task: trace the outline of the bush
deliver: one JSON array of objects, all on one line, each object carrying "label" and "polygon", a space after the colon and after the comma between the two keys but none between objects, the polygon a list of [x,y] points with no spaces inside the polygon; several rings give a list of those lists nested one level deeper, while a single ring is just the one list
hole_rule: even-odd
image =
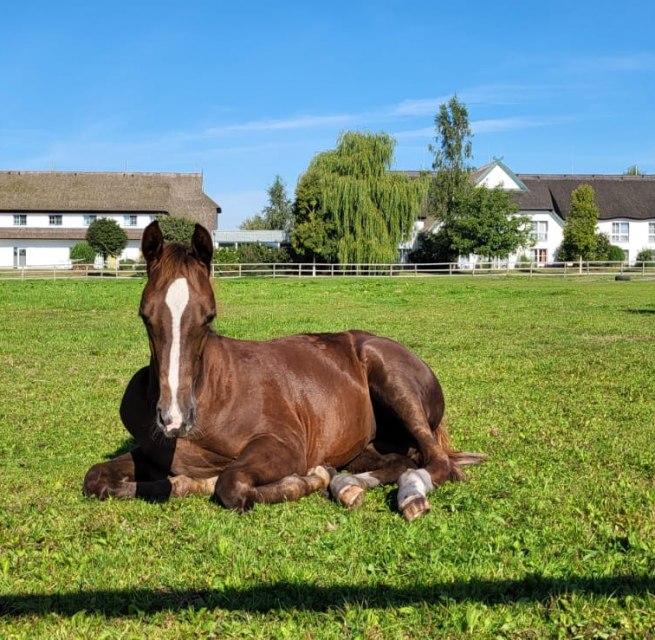
[{"label": "bush", "polygon": [[219,248],[214,251],[213,258],[213,262],[216,264],[233,264],[239,262],[239,255],[236,249],[232,248],[227,248]]},{"label": "bush", "polygon": [[409,253],[408,260],[411,263],[449,263],[454,262],[458,259],[457,251],[453,249],[451,238],[443,228],[434,233],[430,232],[423,232],[419,234],[417,241],[417,248]]},{"label": "bush", "polygon": [[93,264],[96,257],[96,251],[85,241],[75,244],[70,250],[70,259],[75,262],[81,264]]},{"label": "bush", "polygon": [[607,257],[608,262],[625,262],[625,254],[624,250],[619,247],[615,245],[611,245],[608,252]]}]

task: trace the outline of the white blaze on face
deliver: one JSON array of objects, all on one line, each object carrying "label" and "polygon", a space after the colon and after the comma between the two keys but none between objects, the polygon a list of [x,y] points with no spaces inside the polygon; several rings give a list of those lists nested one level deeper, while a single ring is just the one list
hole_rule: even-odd
[{"label": "white blaze on face", "polygon": [[170,415],[172,422],[167,426],[169,430],[181,427],[183,417],[178,402],[177,395],[179,386],[180,368],[181,333],[181,319],[189,300],[189,290],[187,280],[183,278],[178,278],[170,285],[166,294],[165,302],[171,312],[172,320],[172,339],[168,371],[168,380],[171,399]]}]

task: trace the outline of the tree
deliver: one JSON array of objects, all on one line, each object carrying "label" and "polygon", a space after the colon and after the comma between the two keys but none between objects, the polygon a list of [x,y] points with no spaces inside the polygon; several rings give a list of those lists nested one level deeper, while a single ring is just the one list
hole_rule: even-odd
[{"label": "tree", "polygon": [[435,173],[430,185],[429,208],[439,224],[440,233],[439,248],[440,255],[475,254],[490,258],[505,258],[521,247],[530,246],[530,232],[526,217],[516,215],[517,208],[508,193],[500,188],[475,187],[471,178],[472,133],[468,120],[468,109],[455,95],[446,103],[441,104],[438,112],[435,116],[435,144],[428,147],[434,155],[433,169]]},{"label": "tree", "polygon": [[512,202],[510,194],[500,187],[492,189],[482,186],[469,189],[460,193],[453,203],[451,220],[446,226],[453,248],[461,255],[475,254],[491,259],[504,259],[519,249],[530,245],[530,234],[529,219],[525,216],[516,215],[518,207]]},{"label": "tree", "polygon": [[285,185],[280,176],[276,175],[274,182],[267,190],[269,200],[269,204],[263,209],[261,213],[245,220],[240,226],[241,229],[248,230],[260,230],[265,229],[290,231],[293,224],[293,214],[292,201],[288,198]]},{"label": "tree", "polygon": [[157,219],[165,242],[174,242],[186,244],[190,244],[195,228],[196,222],[186,217],[180,216],[158,215]]},{"label": "tree", "polygon": [[571,201],[570,214],[564,225],[563,232],[563,239],[559,254],[560,260],[575,260],[581,258],[587,260],[594,260],[597,246],[596,230],[599,212],[595,202],[595,193],[590,184],[581,184],[571,193]]},{"label": "tree", "polygon": [[643,174],[638,168],[637,164],[629,166],[626,171],[625,170],[624,175],[633,176],[642,176]]},{"label": "tree", "polygon": [[395,143],[394,139],[386,133],[345,132],[339,138],[335,149],[320,153],[313,158],[307,171],[299,180],[294,208],[295,226],[292,238],[293,245],[301,255],[323,256],[343,263],[374,263],[391,262],[397,259],[399,244],[411,231],[427,192],[427,181],[422,178],[415,180],[401,174],[390,173]]},{"label": "tree", "polygon": [[86,234],[86,240],[96,253],[102,255],[105,262],[109,256],[116,257],[120,254],[127,245],[127,236],[125,232],[118,224],[115,220],[104,218],[98,218],[91,223],[88,228]]},{"label": "tree", "polygon": [[442,103],[434,118],[435,126],[435,145],[429,144],[429,150],[435,155],[432,167],[435,173],[430,186],[429,207],[433,215],[443,223],[447,223],[453,213],[453,207],[472,186],[470,178],[471,168],[469,162],[472,156],[471,130],[469,125],[467,108],[455,95],[446,103]]}]

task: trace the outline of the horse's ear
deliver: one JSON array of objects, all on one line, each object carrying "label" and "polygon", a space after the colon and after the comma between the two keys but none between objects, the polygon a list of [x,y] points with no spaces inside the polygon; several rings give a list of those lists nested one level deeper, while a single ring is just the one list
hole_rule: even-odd
[{"label": "horse's ear", "polygon": [[196,256],[211,270],[211,266],[213,253],[213,242],[210,234],[204,227],[199,224],[196,224],[192,239],[192,248]]},{"label": "horse's ear", "polygon": [[146,227],[143,233],[141,245],[141,250],[148,266],[152,263],[160,258],[163,250],[163,236],[157,221],[155,220]]}]

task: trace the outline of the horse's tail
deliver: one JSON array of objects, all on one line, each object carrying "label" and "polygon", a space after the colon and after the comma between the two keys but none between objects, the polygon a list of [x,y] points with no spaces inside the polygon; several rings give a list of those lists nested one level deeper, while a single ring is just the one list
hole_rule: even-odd
[{"label": "horse's tail", "polygon": [[487,460],[487,456],[481,453],[477,453],[458,451],[453,450],[451,445],[450,438],[446,425],[446,419],[444,416],[434,433],[439,446],[445,451],[451,464],[451,469],[449,479],[452,481],[458,481],[464,479],[464,475],[461,467],[471,465],[479,464]]}]

